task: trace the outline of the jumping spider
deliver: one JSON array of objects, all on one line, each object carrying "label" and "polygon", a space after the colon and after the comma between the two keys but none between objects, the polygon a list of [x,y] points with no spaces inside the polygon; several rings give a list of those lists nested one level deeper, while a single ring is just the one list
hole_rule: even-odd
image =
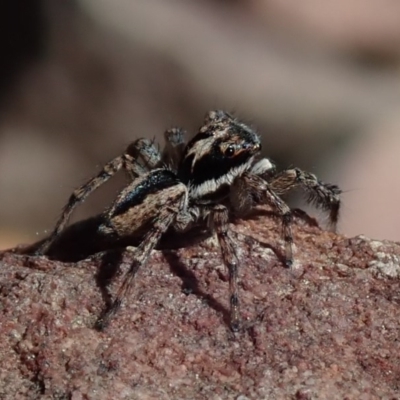
[{"label": "jumping spider", "polygon": [[99,174],[74,191],[65,207],[52,233],[41,245],[36,254],[45,254],[64,229],[75,207],[118,171],[123,169],[130,175],[131,181],[120,193],[111,206],[104,213],[97,232],[101,235],[122,239],[141,238],[138,247],[128,247],[126,251],[134,252],[135,261],[125,276],[114,301],[101,319],[100,328],[104,328],[130,292],[135,274],[147,261],[151,252],[168,230],[181,232],[202,224],[217,235],[223,260],[229,271],[230,313],[231,330],[237,331],[239,326],[238,271],[239,262],[235,250],[235,243],[229,232],[228,224],[231,215],[244,215],[257,204],[268,203],[281,215],[286,264],[289,268],[293,263],[292,236],[292,212],[280,196],[297,186],[301,186],[309,195],[309,200],[329,213],[331,225],[335,229],[338,218],[340,203],[339,195],[341,191],[337,186],[321,182],[314,175],[295,168],[278,172],[267,158],[255,160],[261,149],[260,138],[253,130],[224,111],[213,111],[208,113],[198,133],[185,146],[183,130],[172,129],[165,132],[166,146],[161,154],[151,140],[139,139],[129,145],[125,152],[106,164]]}]

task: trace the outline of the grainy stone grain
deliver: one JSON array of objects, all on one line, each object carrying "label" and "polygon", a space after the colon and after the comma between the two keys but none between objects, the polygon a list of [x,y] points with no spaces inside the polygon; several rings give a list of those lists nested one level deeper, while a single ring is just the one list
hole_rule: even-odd
[{"label": "grainy stone grain", "polygon": [[[399,269],[400,245],[386,241],[376,241],[363,236],[348,238],[321,230],[312,221],[296,218],[294,229],[296,248],[296,262],[293,271],[283,267],[279,223],[266,212],[258,216],[232,225],[240,243],[240,294],[243,331],[234,335],[228,329],[228,283],[217,245],[210,239],[175,250],[154,251],[148,265],[137,274],[134,292],[104,332],[94,330],[93,325],[104,307],[106,297],[100,288],[99,270],[112,267],[103,261],[108,252],[72,264],[18,253],[22,250],[0,253],[0,399],[7,399],[261,399],[387,399],[400,397],[400,292]],[[121,282],[122,274],[118,274],[108,288],[113,295]]]}]

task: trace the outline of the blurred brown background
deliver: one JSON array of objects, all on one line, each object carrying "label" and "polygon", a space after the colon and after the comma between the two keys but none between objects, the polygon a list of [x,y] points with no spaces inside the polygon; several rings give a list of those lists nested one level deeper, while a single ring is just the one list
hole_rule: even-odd
[{"label": "blurred brown background", "polygon": [[[4,0],[0,17],[0,178],[0,248],[36,240],[52,228],[71,191],[98,171],[101,165],[121,152],[129,142],[140,136],[162,138],[162,131],[172,126],[182,126],[194,134],[207,110],[219,108],[231,111],[255,127],[262,136],[264,153],[283,166],[295,165],[315,173],[324,180],[339,184],[345,190],[339,231],[349,235],[364,234],[374,237],[400,240],[400,213],[397,206],[400,199],[400,2],[385,0],[290,1],[286,0],[120,0],[111,2],[107,0]],[[74,220],[100,211],[107,205],[123,182],[120,176],[95,193],[75,214]]]}]

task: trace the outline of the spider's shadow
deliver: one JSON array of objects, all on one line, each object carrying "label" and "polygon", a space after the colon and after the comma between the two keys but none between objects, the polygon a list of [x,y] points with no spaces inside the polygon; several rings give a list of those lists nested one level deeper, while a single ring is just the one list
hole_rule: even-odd
[{"label": "spider's shadow", "polygon": [[[260,246],[264,248],[270,249],[275,255],[280,262],[284,265],[286,265],[287,260],[285,254],[280,250],[268,243],[252,237],[253,236],[246,235],[242,233],[239,235],[243,236],[246,243],[249,247],[253,245],[255,243]],[[234,235],[238,236],[238,233],[235,232]]]},{"label": "spider's shadow", "polygon": [[[182,292],[187,293],[192,293],[207,303],[212,308],[223,315],[224,322],[229,326],[230,321],[229,312],[226,308],[209,294],[202,290],[198,280],[193,272],[189,270],[176,253],[174,249],[181,247],[185,247],[197,242],[204,240],[204,236],[209,236],[209,232],[199,231],[194,234],[186,235],[184,242],[184,246],[182,246],[182,240],[176,237],[169,238],[161,244],[160,249],[169,265],[171,272],[178,276],[182,281]],[[113,305],[113,297],[109,290],[109,285],[116,276],[119,270],[124,257],[124,248],[118,248],[96,254],[93,258],[100,259],[100,265],[96,277],[96,283],[102,295],[105,306],[95,325],[100,327],[103,317]]]},{"label": "spider's shadow", "polygon": [[115,277],[120,268],[123,259],[124,249],[115,249],[103,252],[101,254],[94,256],[97,258],[99,255],[100,261],[100,265],[97,272],[95,277],[96,283],[99,288],[102,295],[105,306],[105,308],[102,314],[110,308],[112,304],[112,296],[108,289],[110,283]]},{"label": "spider's shadow", "polygon": [[[113,306],[113,297],[109,290],[109,286],[116,276],[124,259],[125,250],[126,246],[135,246],[141,241],[130,238],[116,241],[112,238],[99,236],[98,227],[102,222],[102,216],[100,215],[76,223],[68,227],[52,245],[46,255],[53,260],[76,263],[85,260],[90,260],[100,263],[95,277],[96,283],[101,293],[105,306],[95,325],[100,327],[104,316]],[[176,233],[172,231],[167,233],[156,248],[162,251],[170,267],[171,271],[182,279],[182,290],[185,292],[189,291],[206,301],[213,308],[224,316],[224,320],[229,326],[229,318],[228,311],[210,295],[201,290],[198,280],[193,273],[186,268],[174,251],[175,249],[189,247],[201,242],[211,235],[209,231],[200,225],[185,233]],[[33,254],[43,241],[41,241],[21,250],[21,254]]]},{"label": "spider's shadow", "polygon": [[194,273],[187,268],[185,264],[181,261],[180,257],[173,251],[169,250],[162,250],[163,254],[169,265],[172,272],[176,275],[181,278],[182,282],[182,292],[187,293],[192,293],[199,298],[204,301],[212,308],[218,313],[222,314],[224,322],[228,327],[230,324],[230,320],[229,311],[219,302],[208,293],[201,289],[199,282]]},{"label": "spider's shadow", "polygon": [[[245,220],[252,219],[262,216],[267,217],[274,220],[281,221],[281,215],[273,210],[262,208],[254,208],[250,213],[246,215]],[[309,215],[304,210],[297,208],[293,208],[295,209],[291,209],[292,214],[295,220],[299,220],[303,222],[303,223],[312,227],[320,227],[318,221],[313,217]]]},{"label": "spider's shadow", "polygon": [[[102,295],[105,306],[102,316],[109,310],[113,303],[111,294],[108,289],[110,283],[115,277],[123,260],[125,247],[136,243],[118,241],[114,242],[108,238],[99,237],[97,228],[101,222],[101,216],[97,216],[75,224],[66,229],[62,236],[54,243],[48,255],[52,259],[68,262],[77,262],[87,258],[101,260],[96,276],[96,283]],[[182,279],[182,291],[192,293],[208,303],[214,310],[222,314],[225,324],[230,325],[229,311],[209,294],[203,291],[194,273],[188,269],[173,250],[190,246],[200,242],[210,236],[210,232],[200,227],[184,234],[169,232],[162,240],[157,248],[161,250],[170,267],[171,271]],[[259,240],[245,234],[241,234],[249,244],[256,242],[263,247],[271,249],[282,264],[286,264],[286,258],[282,252],[268,243]],[[316,221],[300,210],[293,210],[294,216],[313,226],[318,226]],[[271,218],[280,218],[275,212],[259,209],[247,217],[264,216]],[[40,241],[26,250],[25,254],[34,251]]]},{"label": "spider's shadow", "polygon": [[[287,259],[285,253],[281,249],[274,246],[266,242],[259,239],[243,233],[239,233],[232,230],[231,231],[237,238],[239,235],[243,236],[245,241],[249,247],[253,244],[256,243],[262,247],[272,250],[275,255],[281,264],[287,266]],[[267,217],[274,220],[281,222],[281,215],[274,211],[263,208],[256,208],[244,218],[245,220],[250,219],[254,219],[258,217]],[[310,216],[304,211],[296,208],[291,210],[294,218],[299,220],[303,223],[311,227],[319,227],[318,221],[314,218]]]},{"label": "spider's shadow", "polygon": [[[162,248],[161,250],[165,259],[169,265],[171,272],[177,276],[182,280],[181,291],[186,294],[193,294],[205,302],[218,313],[222,315],[224,323],[230,327],[230,315],[229,310],[225,307],[210,294],[201,289],[200,283],[196,276],[182,261],[173,248]],[[124,252],[124,248],[105,251],[95,256],[100,258],[100,265],[96,277],[96,283],[101,292],[105,306],[97,321],[96,326],[102,321],[103,317],[112,306],[113,303],[112,296],[108,288],[110,283],[115,277],[118,272],[123,259]],[[285,264],[286,259],[282,252],[267,243],[260,241],[249,236],[243,235],[246,241],[256,243],[261,246],[271,249],[280,261]]]}]

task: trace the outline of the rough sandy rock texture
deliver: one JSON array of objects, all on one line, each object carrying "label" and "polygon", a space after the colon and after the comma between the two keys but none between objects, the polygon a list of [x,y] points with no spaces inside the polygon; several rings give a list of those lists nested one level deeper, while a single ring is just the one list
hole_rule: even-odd
[{"label": "rough sandy rock texture", "polygon": [[[134,292],[104,332],[98,332],[93,327],[107,300],[102,281],[113,273],[111,252],[103,253],[72,264],[8,252],[0,254],[0,399],[7,399],[378,399],[391,399],[400,397],[400,284],[399,273],[400,245],[389,242],[378,242],[362,236],[350,239],[321,230],[311,219],[297,217],[295,225],[296,263],[292,271],[283,266],[281,258],[280,224],[265,213],[246,221],[240,221],[232,226],[240,243],[237,247],[241,261],[240,276],[240,294],[243,330],[235,335],[228,328],[228,283],[215,240],[211,238],[178,250],[154,251],[148,265],[138,273]],[[114,294],[123,276],[119,273],[107,288]]]}]

